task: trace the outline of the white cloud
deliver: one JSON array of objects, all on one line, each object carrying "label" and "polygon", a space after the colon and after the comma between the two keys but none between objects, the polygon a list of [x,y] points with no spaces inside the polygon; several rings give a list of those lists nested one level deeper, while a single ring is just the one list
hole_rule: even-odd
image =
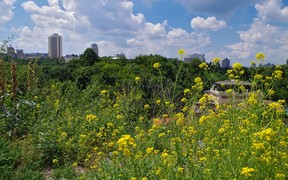
[{"label": "white cloud", "polygon": [[111,33],[109,34],[113,35],[118,34],[120,30],[123,35],[130,34],[142,27],[142,26],[145,21],[144,15],[140,13],[135,15],[133,12],[133,8],[134,4],[132,1],[122,0],[121,1],[107,0],[98,1],[92,0],[63,0],[63,6],[68,12],[68,10],[72,11],[76,14],[80,14],[87,17],[94,30],[100,32],[98,33],[105,32],[105,34]]},{"label": "white cloud", "polygon": [[13,9],[14,9],[13,5],[15,4],[16,0],[3,0],[5,1],[0,1],[0,28],[12,19],[14,14]]},{"label": "white cloud", "polygon": [[270,21],[275,21],[288,22],[288,6],[284,6],[281,0],[265,0],[264,2],[255,4],[255,7],[258,12],[258,17],[263,20]]},{"label": "white cloud", "polygon": [[34,27],[19,27],[13,31],[18,35],[15,39],[13,44],[19,48],[23,48],[27,52],[47,52],[48,37],[55,32],[63,36],[63,54],[80,54],[93,42],[98,43],[99,51],[100,56],[108,56],[123,52],[128,57],[134,57],[140,54],[159,54],[169,57],[176,57],[178,48],[184,48],[193,52],[199,51],[202,47],[206,47],[211,44],[211,40],[208,34],[195,32],[188,32],[180,28],[174,28],[169,26],[167,20],[160,23],[155,23],[147,22],[143,14],[139,13],[137,14],[133,13],[133,8],[134,4],[130,1],[124,0],[119,1],[111,0],[103,0],[99,1],[91,0],[48,0],[48,5],[44,6],[39,6],[33,1],[27,1],[22,4],[23,9],[31,14],[31,18],[34,23]]},{"label": "white cloud", "polygon": [[89,28],[89,23],[88,19],[84,16],[78,15],[76,14],[72,11],[66,11],[62,10],[58,1],[55,1],[49,0],[49,4],[52,6],[44,6],[40,7],[37,5],[32,1],[30,1],[22,3],[22,5],[23,9],[31,13],[31,18],[37,27],[49,28],[53,27],[58,28],[64,28],[76,30],[78,29]]},{"label": "white cloud", "polygon": [[196,30],[210,30],[215,31],[226,27],[227,26],[225,21],[221,20],[217,20],[216,17],[209,17],[205,19],[201,17],[198,16],[198,17],[192,19],[191,22],[191,27]]},{"label": "white cloud", "polygon": [[[99,55],[102,56],[112,56],[120,53],[125,52],[127,56],[127,52],[128,52],[126,48],[122,48],[115,44],[114,42],[102,40],[103,41],[98,41],[96,42],[98,46],[99,50]],[[88,47],[91,44],[87,44]]]},{"label": "white cloud", "polygon": [[164,37],[166,34],[165,25],[166,27],[167,23],[166,21],[161,24],[159,23],[156,24],[153,24],[149,22],[145,23],[144,28],[144,32],[148,35],[152,37]]},{"label": "white cloud", "polygon": [[[149,23],[150,30],[144,30],[139,32],[137,36],[127,40],[127,44],[128,44],[130,48],[131,56],[134,56],[138,54],[143,54],[144,51],[146,55],[147,54],[160,54],[164,56],[171,57],[177,57],[177,51],[179,48],[183,48],[187,50],[187,52],[192,52],[199,51],[203,47],[208,47],[211,43],[210,37],[205,33],[200,33],[194,32],[190,33],[180,28],[173,28],[170,30],[165,30],[166,23],[165,22],[161,24],[155,24]],[[151,29],[154,31],[151,34]]]},{"label": "white cloud", "polygon": [[288,37],[288,33],[287,29],[285,29],[267,24],[263,21],[255,20],[250,26],[250,28],[246,31],[239,31],[239,35],[242,41],[234,44],[228,45],[227,46],[231,51],[231,56],[236,59],[243,61],[245,65],[249,64],[250,60],[253,60],[256,53],[259,52],[263,52],[266,56],[267,62],[276,63],[283,63],[286,58],[287,60],[288,54],[287,48],[288,40],[286,37]]}]

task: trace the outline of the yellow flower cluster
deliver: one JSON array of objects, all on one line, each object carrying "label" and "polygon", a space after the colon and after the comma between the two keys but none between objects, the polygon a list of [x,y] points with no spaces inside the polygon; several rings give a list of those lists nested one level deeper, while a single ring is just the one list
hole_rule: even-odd
[{"label": "yellow flower cluster", "polygon": [[276,134],[276,130],[275,132],[272,128],[268,128],[263,130],[260,132],[255,133],[252,135],[261,139],[259,140],[265,140],[270,141]]},{"label": "yellow flower cluster", "polygon": [[217,58],[213,58],[212,62],[214,63],[218,63],[220,60],[220,58],[216,57]]},{"label": "yellow flower cluster", "polygon": [[149,104],[145,104],[144,107],[144,109],[149,109],[150,108]]},{"label": "yellow flower cluster", "polygon": [[108,91],[107,90],[103,90],[102,89],[101,94],[104,95],[108,94]]},{"label": "yellow flower cluster", "polygon": [[277,114],[278,113],[283,113],[284,112],[284,108],[283,104],[285,101],[284,102],[280,100],[277,102],[272,102],[268,104],[269,110],[275,110]]},{"label": "yellow flower cluster", "polygon": [[245,176],[246,177],[251,177],[253,172],[256,170],[254,168],[244,167],[243,167],[241,171],[241,174]]},{"label": "yellow flower cluster", "polygon": [[279,70],[275,70],[275,72],[273,74],[276,79],[281,79],[283,74],[283,71]]},{"label": "yellow flower cluster", "polygon": [[201,77],[197,77],[194,79],[195,85],[191,86],[193,87],[191,88],[199,91],[202,91],[203,89],[203,83]]},{"label": "yellow flower cluster", "polygon": [[264,77],[260,74],[256,74],[254,77],[255,80],[262,80],[263,78]]},{"label": "yellow flower cluster", "polygon": [[181,55],[183,55],[185,54],[185,50],[183,49],[179,49],[177,53],[178,53],[179,57]]},{"label": "yellow flower cluster", "polygon": [[58,164],[59,160],[58,162],[58,159],[53,159],[52,162],[54,165]]},{"label": "yellow flower cluster", "polygon": [[118,149],[119,151],[124,152],[122,153],[126,156],[129,156],[131,153],[131,149],[135,148],[136,146],[136,144],[134,140],[131,136],[132,135],[122,135],[122,137],[117,141]]},{"label": "yellow flower cluster", "polygon": [[89,122],[94,120],[98,117],[96,115],[92,114],[86,114],[86,120],[90,121]]},{"label": "yellow flower cluster", "polygon": [[183,49],[179,49],[177,53],[178,53],[178,56],[180,60],[183,60],[183,58],[185,55],[185,50]]},{"label": "yellow flower cluster", "polygon": [[160,63],[154,63],[153,68],[158,69],[162,66],[161,65]]},{"label": "yellow flower cluster", "polygon": [[265,59],[265,55],[263,53],[259,52],[255,55],[256,60],[263,61]]},{"label": "yellow flower cluster", "polygon": [[184,92],[184,95],[190,94],[191,92],[191,90],[190,89],[186,89],[182,92]]},{"label": "yellow flower cluster", "polygon": [[137,83],[141,81],[141,78],[138,76],[135,77],[135,82]]},{"label": "yellow flower cluster", "polygon": [[243,67],[241,63],[237,62],[233,64],[232,67],[234,69],[230,69],[228,70],[227,71],[226,75],[228,75],[228,78],[231,79],[237,80],[241,78],[239,77],[245,73],[243,69],[241,68]]},{"label": "yellow flower cluster", "polygon": [[162,104],[161,103],[161,100],[159,99],[154,102],[158,105]]},{"label": "yellow flower cluster", "polygon": [[208,70],[208,66],[207,63],[203,62],[198,66],[202,69],[207,70]]},{"label": "yellow flower cluster", "polygon": [[243,67],[241,63],[237,62],[232,65],[233,70],[238,71],[240,71],[242,67]]}]

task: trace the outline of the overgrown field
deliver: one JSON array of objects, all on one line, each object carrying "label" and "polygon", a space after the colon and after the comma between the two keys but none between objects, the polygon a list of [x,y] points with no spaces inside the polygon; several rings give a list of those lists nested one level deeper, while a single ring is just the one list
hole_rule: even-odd
[{"label": "overgrown field", "polygon": [[[0,61],[0,104],[1,108],[0,131],[0,179],[134,179],[172,179],[288,179],[288,119],[286,110],[288,65],[269,67],[258,67],[246,68],[237,62],[227,71],[219,68],[219,59],[215,58],[210,65],[196,61],[189,64],[174,60],[168,60],[160,56],[140,56],[133,60],[114,60],[97,57],[87,49],[83,56],[66,64],[48,64],[44,62],[32,61],[28,63]],[[253,90],[249,93],[249,97],[239,104],[233,103],[211,107],[211,97],[203,92],[212,82],[227,79],[237,81],[243,80],[253,82]],[[237,92],[244,92],[240,83],[237,87],[226,92],[231,97]],[[264,54],[258,53],[255,58],[260,64],[264,59]],[[200,103],[200,113],[196,113],[195,104]],[[180,58],[184,56],[184,51],[179,51]]]}]

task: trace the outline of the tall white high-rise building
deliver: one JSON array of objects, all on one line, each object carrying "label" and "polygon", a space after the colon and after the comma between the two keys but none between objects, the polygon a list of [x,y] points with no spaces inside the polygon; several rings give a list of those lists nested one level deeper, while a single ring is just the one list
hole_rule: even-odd
[{"label": "tall white high-rise building", "polygon": [[62,36],[59,36],[58,34],[54,34],[51,36],[49,36],[48,41],[49,47],[47,48],[49,48],[48,52],[48,56],[52,58],[61,58],[62,56]]},{"label": "tall white high-rise building", "polygon": [[99,54],[98,49],[98,45],[96,43],[92,43],[94,44],[91,44],[91,47],[97,55],[98,56],[99,56],[98,52]]}]

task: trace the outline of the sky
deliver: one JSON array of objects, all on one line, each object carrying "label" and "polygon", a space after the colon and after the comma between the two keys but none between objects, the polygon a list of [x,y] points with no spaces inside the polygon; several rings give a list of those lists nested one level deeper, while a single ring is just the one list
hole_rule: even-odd
[{"label": "sky", "polygon": [[210,62],[214,57],[229,58],[232,63],[239,62],[247,66],[254,60],[257,52],[265,53],[265,63],[285,64],[288,57],[288,0],[185,0],[58,0],[0,0],[0,43],[11,38],[9,44],[18,49],[22,49],[27,53],[37,52],[48,53],[48,36],[57,33],[63,37],[63,54],[81,54],[93,43],[98,44],[99,56],[112,56],[123,52],[128,59],[141,55],[158,54],[168,58],[177,58],[177,51],[182,47],[187,55],[196,53],[205,54],[206,62]]}]

